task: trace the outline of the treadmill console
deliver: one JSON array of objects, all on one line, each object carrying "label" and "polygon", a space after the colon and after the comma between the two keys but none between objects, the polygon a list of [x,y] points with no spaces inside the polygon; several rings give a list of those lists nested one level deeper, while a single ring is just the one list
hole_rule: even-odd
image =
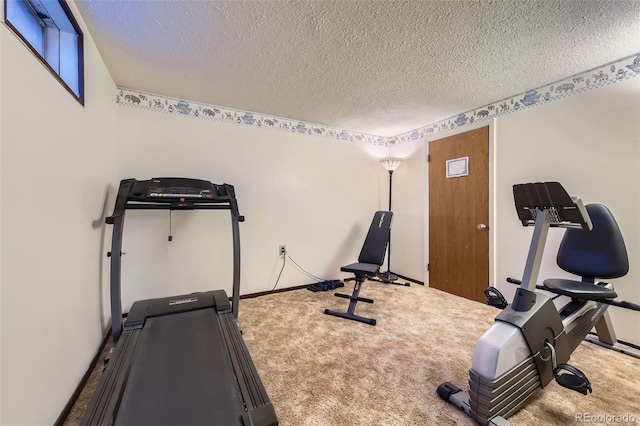
[{"label": "treadmill console", "polygon": [[218,190],[219,185],[216,185],[208,181],[186,178],[155,178],[145,181],[138,181],[134,184],[130,198],[140,201],[147,198],[149,201],[160,202],[164,201],[169,202],[183,199],[207,201],[215,199],[226,193],[224,189]]},{"label": "treadmill console", "polygon": [[121,219],[126,209],[161,209],[180,210],[229,208],[235,220],[243,221],[244,217],[239,214],[234,187],[229,184],[215,184],[209,181],[190,178],[161,177],[145,180],[127,179],[121,180],[113,214],[105,219],[107,223],[113,224]]}]

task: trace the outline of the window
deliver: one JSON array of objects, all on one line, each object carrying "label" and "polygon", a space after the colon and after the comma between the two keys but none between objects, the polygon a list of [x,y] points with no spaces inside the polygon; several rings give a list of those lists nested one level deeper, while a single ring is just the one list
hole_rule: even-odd
[{"label": "window", "polygon": [[83,44],[83,35],[65,0],[5,0],[5,22],[30,48],[40,60],[56,77],[63,85],[80,103],[84,105]]}]

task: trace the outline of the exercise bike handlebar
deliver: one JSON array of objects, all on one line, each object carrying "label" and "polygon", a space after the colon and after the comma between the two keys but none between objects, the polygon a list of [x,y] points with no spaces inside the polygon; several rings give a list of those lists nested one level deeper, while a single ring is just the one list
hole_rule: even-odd
[{"label": "exercise bike handlebar", "polygon": [[620,302],[604,299],[606,300],[600,300],[600,302],[610,305],[624,308],[637,311],[640,311],[640,305],[632,303],[633,302],[621,301]]},{"label": "exercise bike handlebar", "polygon": [[[521,285],[522,283],[522,281],[517,279],[508,277],[506,280],[509,283],[516,285]],[[544,287],[545,286],[537,285],[536,285],[536,289],[545,290],[549,290]]]}]

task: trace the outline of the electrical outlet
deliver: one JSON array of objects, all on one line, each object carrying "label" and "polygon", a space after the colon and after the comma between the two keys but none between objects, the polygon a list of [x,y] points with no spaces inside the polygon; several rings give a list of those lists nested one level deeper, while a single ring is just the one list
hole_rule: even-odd
[{"label": "electrical outlet", "polygon": [[286,253],[286,245],[279,245],[279,255],[283,255],[283,257]]}]

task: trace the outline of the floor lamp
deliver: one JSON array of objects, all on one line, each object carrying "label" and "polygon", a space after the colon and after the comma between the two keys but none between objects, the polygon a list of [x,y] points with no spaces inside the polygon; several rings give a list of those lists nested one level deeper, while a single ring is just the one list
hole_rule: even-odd
[{"label": "floor lamp", "polygon": [[[389,211],[392,211],[392,176],[394,172],[400,164],[403,159],[398,157],[386,157],[379,160],[382,165],[389,173]],[[389,283],[393,283],[398,279],[397,275],[391,273],[390,265],[391,255],[391,228],[389,231],[389,236],[387,258],[387,271],[382,273],[380,276],[382,282]],[[408,283],[401,283],[401,285],[408,285]]]}]

